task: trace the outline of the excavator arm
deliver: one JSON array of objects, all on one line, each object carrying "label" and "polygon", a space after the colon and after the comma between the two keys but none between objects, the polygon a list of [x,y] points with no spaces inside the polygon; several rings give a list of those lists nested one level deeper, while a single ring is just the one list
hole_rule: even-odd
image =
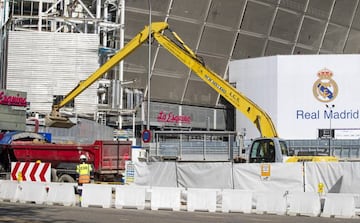
[{"label": "excavator arm", "polygon": [[[194,72],[206,83],[221,95],[237,109],[245,115],[249,120],[253,122],[259,131],[262,137],[277,137],[277,132],[271,119],[268,114],[243,94],[239,92],[231,85],[214,72],[209,69],[203,64],[201,60],[181,39],[175,32],[169,31],[172,35],[172,39],[164,35],[163,31],[168,29],[168,24],[164,22],[151,23],[151,31],[152,35],[162,47],[163,47]],[[117,64],[141,45],[149,39],[149,27],[145,27],[142,31],[137,34],[129,43],[84,81],[83,81],[69,93],[65,97],[59,104],[53,106],[51,114],[47,119],[48,126],[59,127],[65,127],[69,121],[59,115],[59,109],[63,107],[115,66]]]},{"label": "excavator arm", "polygon": [[[149,38],[149,27],[146,27],[140,32],[129,42],[120,50],[112,57],[85,80],[79,83],[74,89],[69,92],[59,104],[53,105],[50,115],[45,117],[45,125],[50,127],[69,128],[75,125],[67,118],[61,116],[59,110],[70,102],[105,74],[121,61],[135,50]],[[158,33],[168,28],[168,24],[163,22],[151,23],[151,33]]]},{"label": "excavator arm", "polygon": [[177,41],[173,41],[166,36],[159,32],[154,32],[153,35],[160,45],[161,45],[195,73],[206,83],[221,95],[237,109],[241,112],[251,121],[252,121],[259,131],[262,137],[271,138],[278,137],[275,127],[269,115],[252,101],[214,72],[207,68],[190,48],[184,44],[184,43],[175,32],[171,32]]}]

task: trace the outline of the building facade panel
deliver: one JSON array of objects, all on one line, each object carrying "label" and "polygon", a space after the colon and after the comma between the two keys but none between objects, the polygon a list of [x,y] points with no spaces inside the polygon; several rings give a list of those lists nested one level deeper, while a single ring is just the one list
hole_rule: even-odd
[{"label": "building facade panel", "polygon": [[[237,89],[246,95],[268,113],[277,128],[280,137],[288,139],[315,139],[319,137],[319,131],[323,129],[334,130],[336,136],[336,131],[358,131],[360,118],[360,95],[356,93],[359,87],[354,83],[360,82],[360,67],[358,62],[360,59],[360,55],[294,55],[292,56],[278,56],[254,59],[234,61],[230,66],[230,80],[236,81],[242,83],[237,85]],[[242,128],[247,128],[247,137],[251,138],[259,136],[258,132],[250,122],[245,122],[241,113],[237,112],[236,130],[240,132]]]},{"label": "building facade panel", "polygon": [[[7,89],[18,90],[28,92],[28,100],[31,112],[48,113],[51,109],[54,95],[65,95],[71,91],[81,80],[84,80],[94,72],[99,67],[98,60],[98,49],[99,39],[98,35],[92,34],[58,33],[40,32],[10,32],[9,37],[8,71],[7,84]],[[75,99],[75,110],[79,113],[95,113],[97,106],[97,85],[93,84]]]}]

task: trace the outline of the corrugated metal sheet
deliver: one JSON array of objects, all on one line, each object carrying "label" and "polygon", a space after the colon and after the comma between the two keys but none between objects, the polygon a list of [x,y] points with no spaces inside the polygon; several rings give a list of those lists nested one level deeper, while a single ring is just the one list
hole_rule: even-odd
[{"label": "corrugated metal sheet", "polygon": [[[36,32],[19,32],[9,32],[8,76],[7,83],[7,89],[15,90],[19,90],[27,92],[28,102],[30,102],[30,110],[35,112],[44,113],[49,113],[52,105],[53,95],[65,95],[77,85],[80,81],[85,79],[95,71],[99,67],[98,60],[98,49],[99,39],[98,35],[94,34],[62,33]],[[97,106],[97,84],[94,84],[75,99],[75,109],[77,113],[95,113]]]},{"label": "corrugated metal sheet", "polygon": [[[114,136],[114,129],[108,126],[102,125],[93,121],[85,119],[78,118],[78,124],[69,129],[65,128],[55,128],[49,127],[39,126],[39,132],[51,133],[52,137],[52,142],[60,143],[61,142],[66,142],[89,143],[94,143],[95,140],[113,140]],[[28,125],[26,129],[28,131],[34,131],[34,126]]]}]

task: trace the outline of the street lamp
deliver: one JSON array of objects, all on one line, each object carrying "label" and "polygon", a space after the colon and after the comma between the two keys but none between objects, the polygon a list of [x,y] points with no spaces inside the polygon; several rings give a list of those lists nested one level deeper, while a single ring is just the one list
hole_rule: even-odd
[{"label": "street lamp", "polygon": [[328,114],[329,120],[329,146],[328,144],[329,148],[329,156],[331,153],[331,140],[333,135],[332,134],[332,128],[331,124],[332,118],[332,114],[333,108],[336,106],[333,104],[330,105],[326,104],[326,108],[329,109],[329,116]]},{"label": "street lamp", "polygon": [[152,13],[151,0],[148,0],[149,16],[149,35],[148,40],[149,44],[148,51],[148,78],[147,83],[148,87],[147,94],[147,130],[150,130],[150,106],[151,100],[150,96],[151,84],[151,64],[151,53],[152,55],[151,48],[151,29],[152,17]]}]

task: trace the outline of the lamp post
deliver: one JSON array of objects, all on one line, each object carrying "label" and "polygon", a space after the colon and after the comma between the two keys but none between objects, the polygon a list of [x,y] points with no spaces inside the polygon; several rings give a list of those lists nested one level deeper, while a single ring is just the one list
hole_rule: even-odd
[{"label": "lamp post", "polygon": [[328,144],[329,148],[329,156],[331,153],[331,147],[332,131],[332,124],[331,126],[332,118],[332,114],[333,108],[336,106],[333,104],[330,105],[326,104],[326,107],[329,111],[329,116],[328,114],[329,120],[329,146]]},{"label": "lamp post", "polygon": [[148,52],[148,78],[147,82],[148,86],[147,95],[147,130],[150,130],[150,105],[151,101],[150,97],[151,83],[151,64],[151,53],[152,55],[151,48],[151,31],[152,15],[151,0],[148,0],[149,14],[149,35],[148,39],[149,43]]}]

